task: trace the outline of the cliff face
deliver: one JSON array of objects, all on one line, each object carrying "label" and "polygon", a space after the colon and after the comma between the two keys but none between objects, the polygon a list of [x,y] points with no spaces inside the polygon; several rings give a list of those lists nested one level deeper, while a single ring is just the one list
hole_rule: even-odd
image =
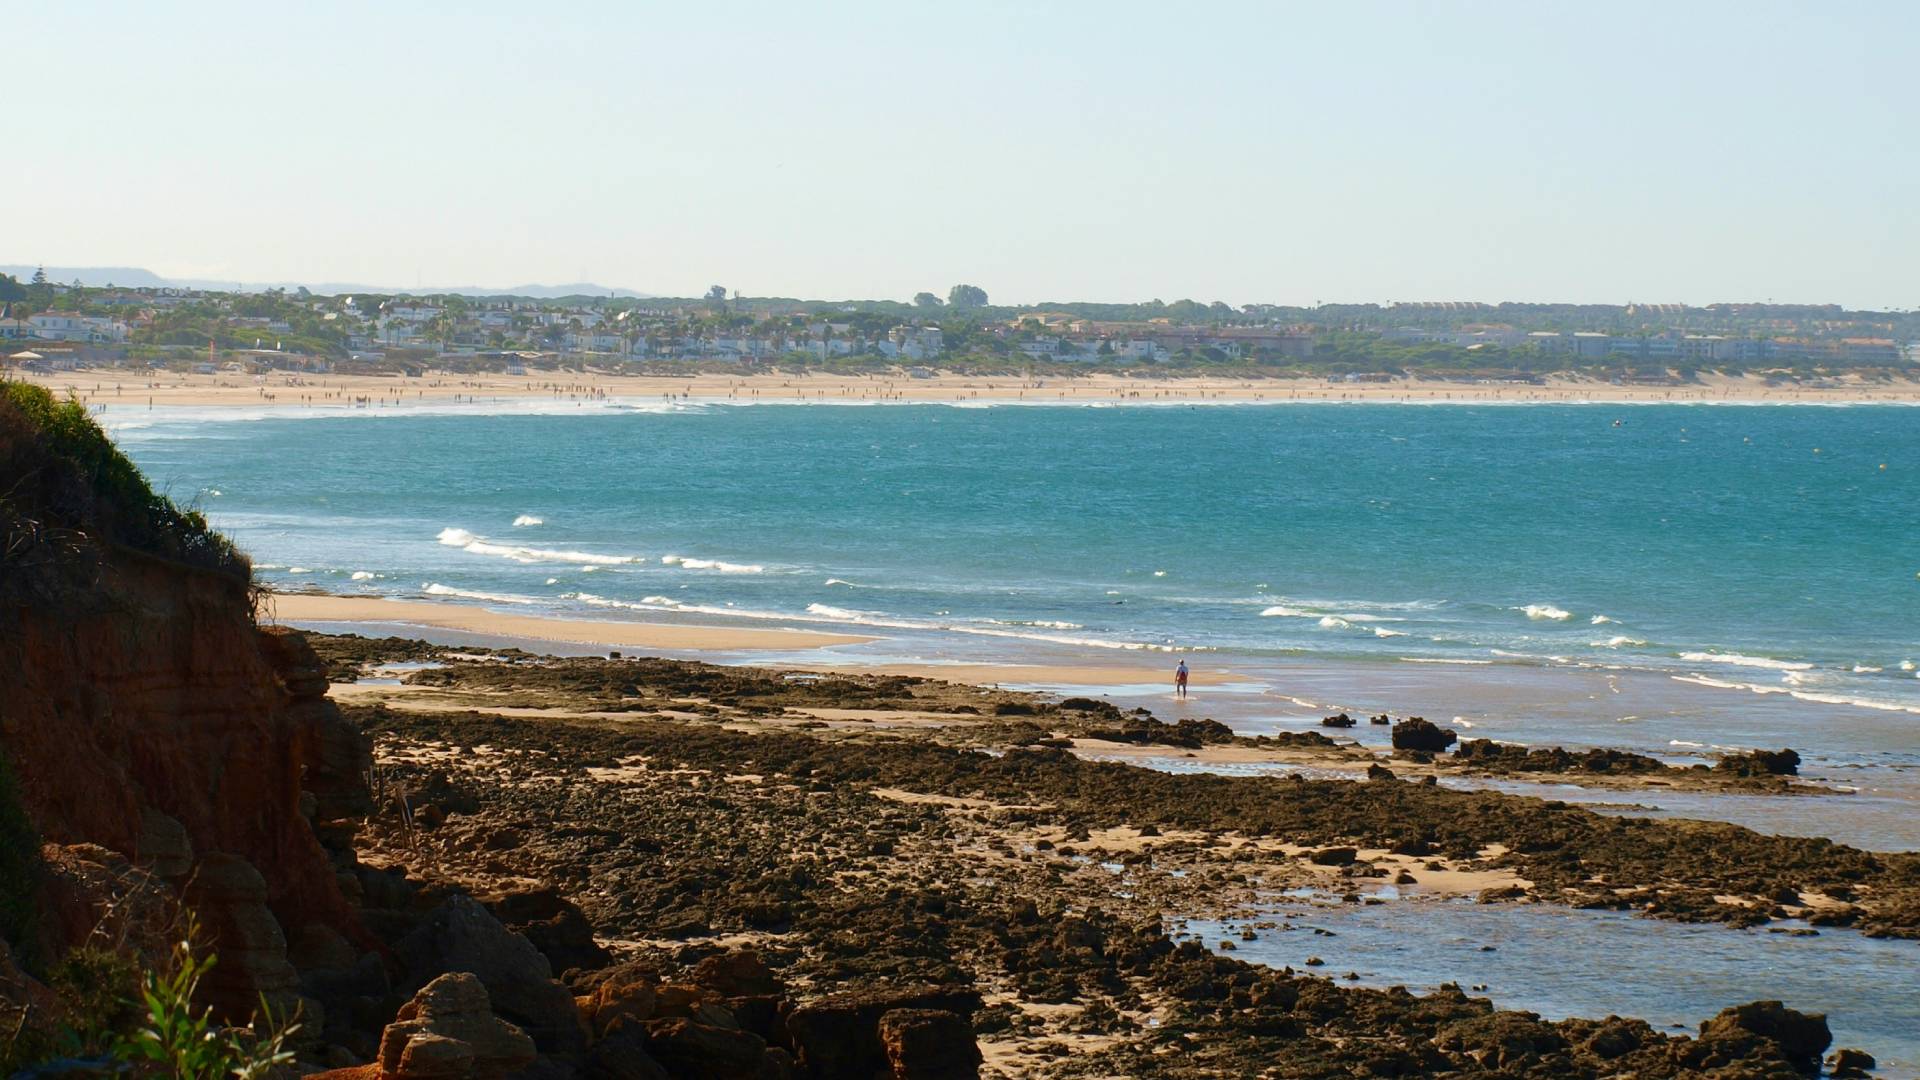
[{"label": "cliff face", "polygon": [[324,698],[325,682],[317,661],[297,634],[255,628],[244,582],[116,546],[103,554],[93,588],[68,605],[30,604],[0,614],[0,746],[12,763],[26,811],[48,844],[97,844],[172,878],[190,872],[195,860],[218,852],[239,856],[258,869],[267,882],[267,903],[284,927],[318,923],[359,939],[357,919],[317,830],[359,811],[364,800],[364,744]]}]

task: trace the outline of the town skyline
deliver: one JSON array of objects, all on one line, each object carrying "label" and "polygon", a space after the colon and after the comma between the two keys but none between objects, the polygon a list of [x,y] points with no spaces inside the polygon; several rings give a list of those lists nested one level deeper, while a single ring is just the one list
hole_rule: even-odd
[{"label": "town skyline", "polygon": [[15,145],[35,147],[31,165],[10,171],[8,260],[151,267],[169,276],[230,283],[313,280],[409,290],[585,281],[668,295],[697,294],[715,281],[763,297],[903,297],[941,282],[980,281],[1005,300],[1195,298],[1232,304],[1524,297],[1563,302],[1805,300],[1876,309],[1911,307],[1920,216],[1900,212],[1920,149],[1893,136],[1915,119],[1903,45],[1920,35],[1920,9],[1900,4],[1613,4],[1591,10],[1490,3],[1465,12],[1399,3],[1346,8],[1220,3],[1172,14],[1149,5],[938,8],[855,2],[807,12],[749,3],[727,13],[596,4],[546,12],[484,3],[459,12],[344,6],[317,20],[213,2],[196,16],[82,3],[23,9],[8,24],[22,42],[87,41],[83,68],[50,49],[23,49],[14,76],[60,104],[20,115]]}]

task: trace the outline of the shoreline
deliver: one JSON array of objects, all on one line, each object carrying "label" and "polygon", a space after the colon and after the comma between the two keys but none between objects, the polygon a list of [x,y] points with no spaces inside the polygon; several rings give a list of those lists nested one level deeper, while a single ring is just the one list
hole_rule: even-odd
[{"label": "shoreline", "polygon": [[1152,404],[1349,402],[1440,404],[1553,403],[1675,404],[1692,403],[1791,404],[1920,404],[1920,381],[1866,382],[1847,375],[1816,386],[1776,385],[1752,376],[1708,376],[1684,385],[1619,385],[1598,380],[1561,377],[1510,385],[1458,380],[1395,379],[1387,382],[1352,383],[1320,378],[1135,377],[1098,373],[1030,378],[944,374],[918,378],[890,374],[850,375],[805,373],[665,376],[616,375],[589,371],[544,372],[526,375],[429,373],[422,376],[264,374],[189,374],[130,368],[102,368],[60,373],[10,373],[62,395],[71,394],[89,406],[330,408],[351,411],[402,406],[546,401],[557,404],[672,401],[735,403],[889,403]]},{"label": "shoreline", "polygon": [[[676,623],[564,618],[499,612],[475,604],[307,593],[267,592],[262,601],[262,622],[336,634],[344,624],[389,629],[402,638],[422,628],[453,631],[499,642],[524,641],[604,648],[648,648],[716,653],[818,649],[875,642],[879,637],[786,627],[723,627]],[[1118,683],[1167,682],[1171,690],[1171,669],[1132,664],[873,663],[860,662],[836,663],[815,659],[781,666],[824,672],[902,675],[982,685],[1051,683],[1066,685],[1102,686]],[[1224,685],[1234,681],[1234,671],[1223,669],[1194,673],[1195,686]]]},{"label": "shoreline", "polygon": [[553,618],[502,613],[475,606],[446,603],[302,593],[266,593],[262,600],[262,622],[283,625],[322,623],[376,624],[401,629],[433,628],[493,637],[584,645],[713,651],[804,649],[864,643],[875,639],[856,635],[785,628],[730,628],[693,625]]}]

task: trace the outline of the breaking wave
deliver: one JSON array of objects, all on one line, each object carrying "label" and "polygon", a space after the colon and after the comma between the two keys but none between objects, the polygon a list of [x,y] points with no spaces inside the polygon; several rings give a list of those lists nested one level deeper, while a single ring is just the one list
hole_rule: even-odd
[{"label": "breaking wave", "polygon": [[575,551],[557,550],[493,543],[466,530],[457,528],[446,528],[439,533],[437,539],[443,545],[460,548],[470,553],[503,557],[522,563],[556,562],[595,566],[632,564],[641,560],[639,556],[617,556]]},{"label": "breaking wave", "polygon": [[518,604],[532,604],[537,602],[536,598],[522,596],[461,589],[437,583],[428,583],[423,586],[423,591],[426,595],[464,598],[492,602]]},{"label": "breaking wave", "polygon": [[676,565],[686,569],[699,570],[712,570],[723,573],[758,574],[764,572],[764,566],[757,564],[744,564],[727,562],[718,560],[671,555],[661,556],[660,563],[667,565]]},{"label": "breaking wave", "polygon": [[1540,621],[1566,621],[1572,617],[1572,612],[1551,604],[1530,604],[1518,609],[1531,620]]},{"label": "breaking wave", "polygon": [[1680,659],[1696,663],[1711,663],[1783,671],[1802,671],[1810,669],[1813,665],[1805,662],[1789,661],[1732,653],[1703,651],[1699,652],[1683,652],[1678,654]]}]

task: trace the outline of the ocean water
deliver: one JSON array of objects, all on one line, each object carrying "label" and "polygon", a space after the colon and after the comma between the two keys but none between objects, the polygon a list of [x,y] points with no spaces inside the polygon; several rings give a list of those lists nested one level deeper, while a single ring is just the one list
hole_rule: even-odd
[{"label": "ocean water", "polygon": [[[256,557],[262,578],[278,586],[474,602],[536,614],[867,630],[877,642],[789,660],[1060,663],[1087,658],[1170,669],[1177,654],[1232,681],[1179,707],[1152,682],[1106,688],[1166,713],[1200,709],[1250,731],[1312,722],[1334,707],[1421,714],[1511,741],[1625,746],[1683,759],[1731,747],[1794,745],[1814,772],[1901,801],[1920,781],[1920,409],[1901,407],[1290,404],[1183,406],[751,405],[618,401],[449,405],[371,410],[107,409],[104,420],[143,469],[178,498],[198,503]],[[1876,820],[1855,838],[1920,847],[1912,813]]]},{"label": "ocean water", "polygon": [[[1885,1076],[1913,1076],[1920,1067],[1920,975],[1910,942],[1871,939],[1852,931],[1821,930],[1813,937],[1653,920],[1616,912],[1572,910],[1545,905],[1480,905],[1467,901],[1352,905],[1296,898],[1256,917],[1229,923],[1194,921],[1184,928],[1209,946],[1234,938],[1237,959],[1328,974],[1344,984],[1350,971],[1360,986],[1404,986],[1418,994],[1448,983],[1474,987],[1500,1007],[1533,1011],[1549,1018],[1634,1016],[1673,1033],[1697,1034],[1698,1025],[1724,1008],[1767,997],[1804,1011],[1826,1014],[1836,1048],[1862,1048],[1875,1055]],[[1278,921],[1280,928],[1257,929],[1254,942],[1237,941],[1243,925]],[[1312,956],[1325,961],[1317,970],[1303,967]]]}]

